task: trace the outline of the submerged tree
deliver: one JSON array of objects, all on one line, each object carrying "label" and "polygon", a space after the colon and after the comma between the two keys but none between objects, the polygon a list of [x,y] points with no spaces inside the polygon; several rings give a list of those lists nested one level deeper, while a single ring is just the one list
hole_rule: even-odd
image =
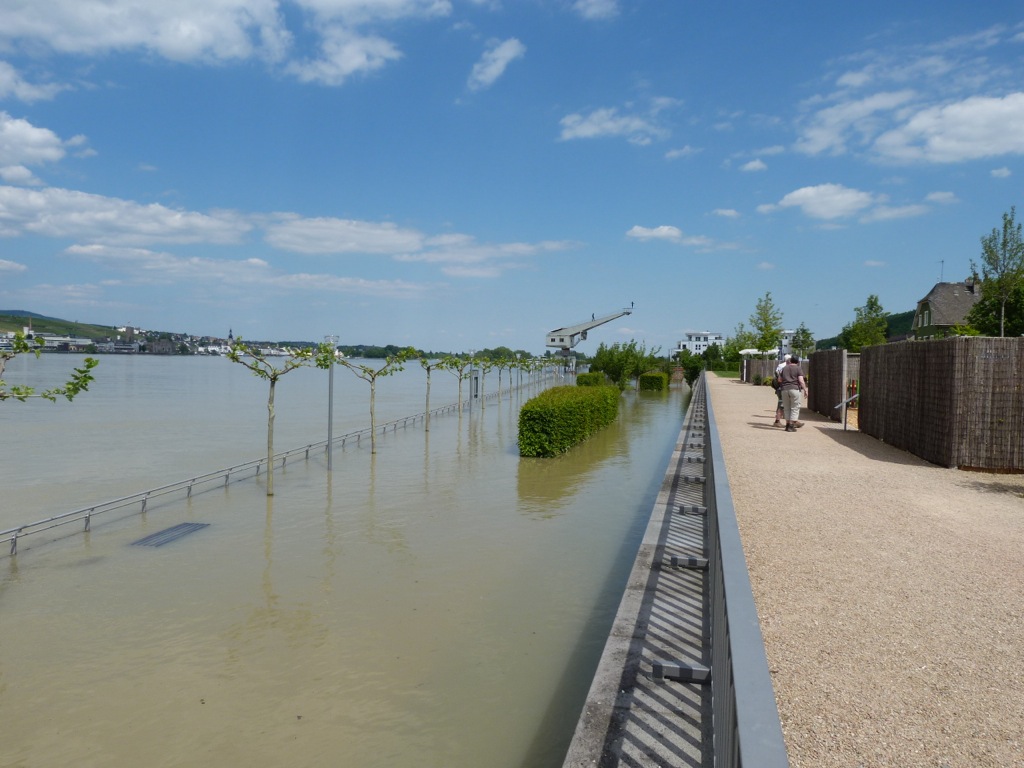
[{"label": "submerged tree", "polygon": [[432,371],[437,368],[443,368],[444,365],[443,360],[433,359],[421,355],[417,357],[419,362],[426,374],[426,392],[425,403],[424,430],[429,433],[430,423],[430,405],[431,375]]},{"label": "submerged tree", "polygon": [[[999,337],[1006,336],[1006,327],[1007,305],[1013,301],[1024,287],[1024,241],[1021,224],[1015,222],[1015,207],[1011,207],[1009,212],[1003,214],[1002,229],[993,228],[990,234],[981,238],[982,251],[981,258],[981,290],[983,299],[999,306]],[[978,266],[972,259],[971,266],[973,273],[978,275]]]},{"label": "submerged tree", "polygon": [[386,377],[403,370],[406,361],[417,356],[417,352],[413,347],[408,347],[395,354],[387,356],[383,364],[376,368],[344,358],[338,361],[343,366],[347,368],[357,377],[369,383],[370,387],[370,400],[369,404],[370,418],[371,454],[376,454],[375,405],[375,396],[377,380],[382,377]]},{"label": "submerged tree", "polygon": [[472,367],[474,363],[472,356],[467,357],[448,355],[440,361],[439,367],[447,371],[457,378],[458,382],[458,408],[461,413],[463,398],[463,380],[469,375],[469,371]]},{"label": "submerged tree", "polygon": [[3,379],[3,375],[8,362],[19,354],[32,353],[38,358],[41,353],[44,342],[36,338],[33,343],[18,331],[13,337],[11,349],[0,351],[0,401],[14,399],[23,402],[30,398],[39,397],[55,403],[57,397],[63,397],[71,402],[81,391],[86,391],[94,378],[91,372],[99,363],[96,359],[89,357],[85,358],[81,367],[73,369],[71,376],[63,385],[38,392],[34,387],[26,385],[13,385],[9,387]]},{"label": "submerged tree", "polygon": [[[321,368],[328,368],[336,354],[333,344],[322,343],[316,347],[292,350],[283,358],[267,359],[258,347],[252,347],[244,343],[241,338],[236,338],[226,356],[231,361],[242,365],[254,375],[268,382],[269,388],[267,405],[268,417],[267,442],[267,496],[273,496],[273,435],[275,415],[275,393],[278,380],[285,375],[302,367],[315,366]],[[282,360],[281,366],[276,365],[273,360]]]}]

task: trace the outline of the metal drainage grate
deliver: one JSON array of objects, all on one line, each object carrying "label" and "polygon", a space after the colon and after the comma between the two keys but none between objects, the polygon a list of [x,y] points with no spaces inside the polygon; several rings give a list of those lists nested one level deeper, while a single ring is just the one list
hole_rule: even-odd
[{"label": "metal drainage grate", "polygon": [[158,547],[174,541],[203,528],[207,527],[209,523],[182,523],[149,535],[134,542],[131,545]]}]

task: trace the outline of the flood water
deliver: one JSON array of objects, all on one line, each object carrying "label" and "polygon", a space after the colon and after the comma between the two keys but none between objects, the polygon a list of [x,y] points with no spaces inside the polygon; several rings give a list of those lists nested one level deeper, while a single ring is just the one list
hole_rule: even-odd
[{"label": "flood water", "polygon": [[[335,766],[560,767],[684,415],[684,395],[623,395],[618,422],[570,453],[554,459],[520,459],[515,450],[519,404],[539,389],[535,385],[467,412],[442,415],[383,435],[373,456],[366,441],[334,449],[331,473],[321,452],[276,470],[274,498],[265,496],[264,478],[250,478],[192,496],[167,496],[141,514],[93,520],[92,531],[45,543],[23,539],[17,557],[0,556],[0,766]],[[266,449],[266,384],[222,358],[103,357],[93,387],[73,403],[0,403],[0,529],[259,457]],[[278,387],[275,449],[297,447],[326,437],[327,373],[304,369],[284,377]],[[426,375],[416,364],[377,385],[378,421],[423,411]],[[368,386],[345,370],[335,370],[334,435],[368,426]],[[57,382],[74,356],[15,359],[7,381]],[[160,548],[131,546],[139,538],[185,521],[209,526]],[[433,373],[431,407],[457,400],[455,377]],[[487,393],[497,389],[496,371],[485,382]]]}]

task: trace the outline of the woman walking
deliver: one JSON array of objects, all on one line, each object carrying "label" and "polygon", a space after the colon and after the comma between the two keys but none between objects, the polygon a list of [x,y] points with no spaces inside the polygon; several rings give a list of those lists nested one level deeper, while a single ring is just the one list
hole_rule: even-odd
[{"label": "woman walking", "polygon": [[779,377],[781,384],[780,388],[785,415],[787,432],[795,432],[797,428],[802,427],[803,423],[798,420],[801,406],[801,395],[807,396],[808,390],[800,365],[800,359],[797,354],[793,354],[790,360],[783,368]]}]

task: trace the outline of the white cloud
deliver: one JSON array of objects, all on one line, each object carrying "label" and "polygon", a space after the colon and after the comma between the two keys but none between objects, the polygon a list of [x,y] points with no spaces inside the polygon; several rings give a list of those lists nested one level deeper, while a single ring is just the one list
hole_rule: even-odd
[{"label": "white cloud", "polygon": [[866,260],[863,265],[870,268],[880,268],[886,266],[886,262],[882,261],[874,260]]},{"label": "white cloud", "polygon": [[668,225],[661,225],[653,228],[649,228],[635,225],[626,233],[627,237],[631,237],[642,240],[660,239],[665,240],[678,241],[682,239],[682,232],[679,228]]},{"label": "white cloud", "polygon": [[769,271],[775,269],[776,265],[770,262],[762,261],[757,265],[757,269],[763,271]]},{"label": "white cloud", "polygon": [[865,222],[901,219],[915,217],[926,214],[930,209],[927,206],[919,204],[913,204],[902,206],[892,206],[880,205],[868,212],[861,220]]},{"label": "white cloud", "polygon": [[1016,92],[1000,98],[976,96],[958,102],[922,109],[909,116],[902,125],[880,135],[874,144],[874,150],[883,158],[901,161],[921,161],[937,163],[948,163],[1011,154],[1024,154],[1024,92]]},{"label": "white cloud", "polygon": [[394,259],[404,262],[417,262],[439,264],[445,274],[455,277],[491,278],[500,276],[505,270],[524,267],[526,259],[545,253],[560,252],[576,246],[569,241],[541,241],[537,243],[481,243],[469,235],[454,233],[427,238],[421,251],[397,254]]},{"label": "white cloud", "polygon": [[604,19],[613,17],[618,14],[619,10],[618,5],[618,0],[575,0],[572,8],[584,18],[589,19]]},{"label": "white cloud", "polygon": [[330,86],[342,85],[351,75],[370,72],[383,68],[388,63],[402,58],[402,54],[393,43],[381,37],[360,35],[340,25],[331,25],[321,30],[322,39],[319,59],[290,62],[284,69],[302,82],[312,82]]},{"label": "white cloud", "polygon": [[756,159],[747,163],[740,167],[740,170],[746,172],[757,172],[766,170],[768,166],[761,159]]},{"label": "white cloud", "polygon": [[148,0],[48,0],[47,3],[0,4],[0,40],[21,43],[33,48],[45,47],[59,53],[94,55],[138,49],[151,51],[165,58],[177,61],[213,60],[218,61],[246,59],[258,52],[269,57],[279,56],[288,39],[276,0],[177,0],[173,3],[155,3]]},{"label": "white cloud", "polygon": [[0,111],[0,166],[15,165],[37,165],[61,160],[66,152],[64,142],[51,130],[34,126],[26,120],[12,117],[7,113]]},{"label": "white cloud", "polygon": [[27,266],[20,263],[4,259],[0,259],[0,273],[4,272],[11,273],[19,272],[18,273],[27,271]]},{"label": "white cloud", "polygon": [[[288,5],[291,14],[283,14],[281,0],[176,0],[170,4],[147,0],[49,0],[45,3],[0,3],[0,47],[96,57],[116,52],[147,52],[169,60],[181,62],[238,62],[256,58],[277,66],[302,81],[338,86],[353,74],[374,71],[402,57],[396,44],[365,27],[375,24],[390,24],[408,18],[429,18],[449,15],[452,11],[451,0],[293,0]],[[29,85],[14,72],[0,70],[0,97],[7,91],[25,100],[48,98],[63,85]],[[290,22],[318,40],[319,55],[312,59],[288,60],[294,53],[295,36],[287,26]]]},{"label": "white cloud", "polygon": [[206,284],[236,288],[270,287],[291,290],[311,291],[405,298],[421,294],[427,286],[400,280],[373,280],[328,274],[288,273],[275,269],[262,259],[252,258],[237,260],[182,256],[140,248],[114,247],[98,245],[68,247],[67,253],[122,272],[126,276],[115,282],[119,285],[165,285],[169,283]]},{"label": "white cloud", "polygon": [[955,194],[956,193],[945,191],[937,191],[928,194],[925,199],[929,202],[941,204],[952,204],[959,201]]},{"label": "white cloud", "polygon": [[526,47],[515,37],[504,41],[491,43],[481,58],[473,67],[468,82],[469,90],[476,91],[488,88],[502,75],[511,62],[525,55]]},{"label": "white cloud", "polygon": [[635,115],[620,115],[616,108],[601,108],[593,111],[587,116],[576,113],[564,117],[560,122],[562,129],[560,136],[561,140],[583,139],[609,137],[626,137],[629,142],[640,145],[648,145],[652,140],[667,138],[668,132],[646,117]]},{"label": "white cloud", "polygon": [[689,145],[684,145],[686,146],[674,150],[670,150],[665,154],[665,158],[671,160],[690,156],[698,153],[702,150],[693,147]]},{"label": "white cloud", "polygon": [[990,171],[990,175],[995,178],[1006,178],[1011,177],[1012,173],[1009,168],[1005,167],[1001,167]]},{"label": "white cloud", "polygon": [[719,208],[712,211],[713,215],[728,218],[739,218],[741,215],[737,210],[733,209],[723,209]]},{"label": "white cloud", "polygon": [[173,209],[159,204],[142,205],[131,201],[58,188],[32,189],[0,185],[0,236],[14,236],[31,233],[51,237],[82,239],[98,243],[129,245],[160,242],[233,244],[241,241],[252,225],[241,216],[230,212],[218,212],[210,215]]},{"label": "white cloud", "polygon": [[[824,184],[820,185],[804,187],[789,193],[782,198],[777,205],[782,208],[798,207],[807,215],[813,218],[828,220],[852,216],[868,208],[876,202],[875,196],[869,193],[836,184]],[[758,211],[764,208],[766,213],[772,207],[759,206]]]},{"label": "white cloud", "polygon": [[0,99],[11,97],[30,103],[35,101],[51,99],[65,87],[58,84],[32,84],[23,79],[16,69],[7,62],[0,61]]},{"label": "white cloud", "polygon": [[626,232],[626,236],[643,241],[656,240],[663,240],[677,244],[705,249],[712,249],[716,244],[712,239],[705,236],[686,236],[679,228],[669,225],[662,225],[652,228],[636,225]]},{"label": "white cloud", "polygon": [[0,167],[0,181],[10,184],[15,184],[24,186],[33,185],[40,185],[41,183],[29,169],[22,165],[7,166]]},{"label": "white cloud", "polygon": [[268,225],[265,238],[268,243],[278,249],[307,254],[334,254],[351,253],[374,254],[392,254],[421,249],[425,236],[414,230],[402,229],[392,223],[363,221],[333,218],[303,218],[296,215],[282,215],[281,220]]},{"label": "white cloud", "polygon": [[811,155],[826,153],[838,156],[846,152],[851,141],[863,145],[877,134],[887,123],[888,115],[904,105],[914,97],[913,91],[903,90],[895,92],[881,93],[860,99],[850,100],[817,111],[802,129],[795,146],[798,151]]}]

